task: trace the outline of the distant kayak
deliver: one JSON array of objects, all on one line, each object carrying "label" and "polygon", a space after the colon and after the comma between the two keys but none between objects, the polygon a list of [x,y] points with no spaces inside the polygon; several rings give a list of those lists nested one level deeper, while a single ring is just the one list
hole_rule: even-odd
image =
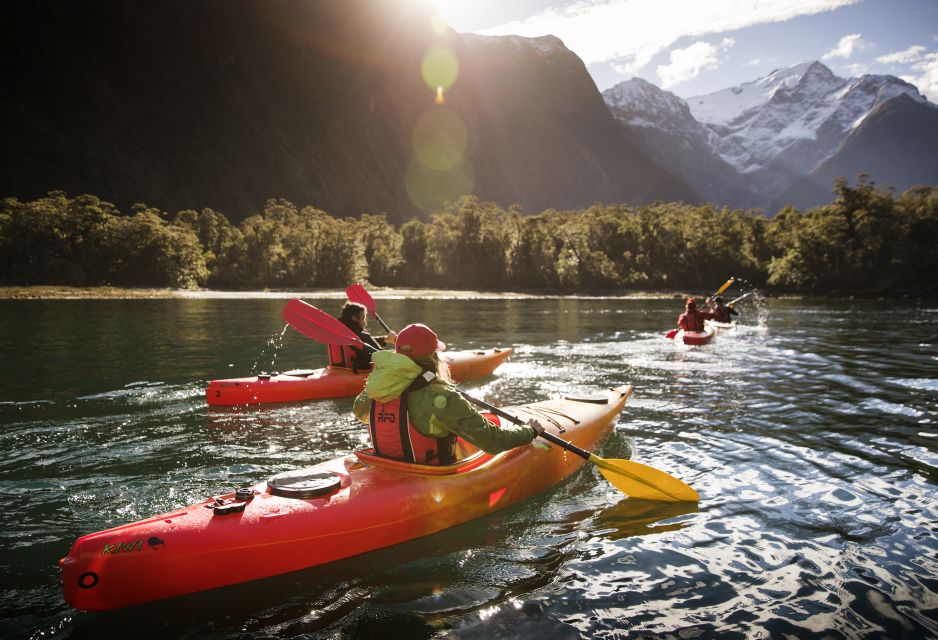
[{"label": "distant kayak", "polygon": [[[465,457],[455,465],[435,466],[414,464],[376,457],[371,449],[274,477],[265,482],[148,519],[83,536],[60,561],[64,598],[74,608],[92,611],[114,609],[277,575],[323,564],[425,536],[496,512],[556,485],[587,463],[581,458],[538,439],[534,445],[518,447],[492,456],[461,442]],[[590,451],[611,433],[632,388],[625,386],[582,398],[571,397],[503,408],[520,419],[538,418],[549,432]]]},{"label": "distant kayak", "polygon": [[[210,381],[206,389],[206,400],[209,405],[248,405],[349,397],[358,395],[364,387],[369,371],[354,372],[350,369],[327,367],[318,369],[296,370],[276,374]],[[482,378],[491,374],[514,352],[512,347],[483,350],[440,352],[441,359],[449,365],[452,377],[457,384]]]},{"label": "distant kayak", "polygon": [[679,330],[674,338],[677,341],[681,341],[687,345],[698,346],[708,344],[714,337],[714,329],[705,328],[705,330],[700,332],[692,331]]}]

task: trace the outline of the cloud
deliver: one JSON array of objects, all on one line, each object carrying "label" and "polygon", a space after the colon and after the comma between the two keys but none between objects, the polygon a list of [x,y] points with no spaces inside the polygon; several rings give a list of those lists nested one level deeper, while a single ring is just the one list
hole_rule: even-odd
[{"label": "cloud", "polygon": [[608,62],[616,69],[629,70],[633,73],[650,63],[652,58],[682,38],[698,38],[761,24],[787,21],[799,16],[826,12],[857,3],[862,0],[723,0],[717,2],[695,0],[581,0],[561,9],[548,9],[522,21],[507,23],[479,32],[488,35],[518,35],[532,37],[550,34],[557,36],[587,64]]},{"label": "cloud", "polygon": [[933,103],[938,103],[938,52],[931,52],[924,55],[921,60],[910,65],[917,75],[902,76],[902,79],[914,85]]},{"label": "cloud", "polygon": [[840,58],[849,59],[855,51],[859,51],[865,46],[861,38],[861,34],[857,33],[844,36],[833,49],[822,55],[822,60],[829,60],[835,58]]},{"label": "cloud", "polygon": [[656,72],[662,81],[662,88],[667,89],[675,85],[693,78],[697,77],[702,70],[716,68],[720,65],[719,55],[734,45],[736,41],[731,38],[724,38],[717,46],[703,41],[698,41],[683,49],[675,49],[670,52],[670,64],[657,66]]},{"label": "cloud", "polygon": [[877,57],[876,61],[883,64],[906,64],[921,59],[922,55],[926,49],[923,45],[914,45],[905,50]]},{"label": "cloud", "polygon": [[846,65],[846,68],[849,72],[852,77],[865,75],[870,72],[868,65],[861,63],[854,63],[852,64]]}]

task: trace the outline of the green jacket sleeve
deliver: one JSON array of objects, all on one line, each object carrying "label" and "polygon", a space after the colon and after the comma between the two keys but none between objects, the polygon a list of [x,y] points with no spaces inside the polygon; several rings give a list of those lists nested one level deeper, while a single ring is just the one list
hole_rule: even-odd
[{"label": "green jacket sleeve", "polygon": [[429,421],[432,432],[442,429],[460,437],[490,454],[498,453],[522,445],[530,443],[536,436],[534,429],[526,425],[517,426],[508,424],[500,427],[490,422],[483,416],[452,388],[432,385],[422,391],[421,405],[429,400],[432,412]]},{"label": "green jacket sleeve", "polygon": [[371,401],[368,397],[366,391],[362,391],[356,398],[354,402],[353,409],[354,415],[365,424],[369,424],[371,405]]}]

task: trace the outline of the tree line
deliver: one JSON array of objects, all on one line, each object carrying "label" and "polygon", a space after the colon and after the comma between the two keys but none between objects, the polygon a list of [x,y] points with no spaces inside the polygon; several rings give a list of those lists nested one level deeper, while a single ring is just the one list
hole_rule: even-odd
[{"label": "tree line", "polygon": [[174,215],[140,204],[127,213],[92,195],[69,196],[59,191],[26,203],[10,197],[0,202],[0,284],[243,289],[343,288],[355,280],[377,285],[464,289],[610,292],[616,290],[708,289],[732,274],[767,290],[807,293],[909,291],[934,291],[938,264],[938,187],[915,187],[897,195],[861,176],[854,187],[838,178],[831,203],[802,212],[787,206],[770,219],[759,213],[704,205],[657,202],[647,206],[597,205],[581,210],[547,211],[531,216],[468,195],[423,219],[413,219],[396,228],[383,214],[338,219],[312,206],[299,207],[285,200],[269,200],[262,211],[234,226],[225,215],[211,209],[180,211]]}]

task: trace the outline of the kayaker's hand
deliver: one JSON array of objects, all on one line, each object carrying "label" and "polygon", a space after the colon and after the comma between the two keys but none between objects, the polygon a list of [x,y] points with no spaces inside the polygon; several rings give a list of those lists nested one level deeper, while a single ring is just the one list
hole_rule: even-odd
[{"label": "kayaker's hand", "polygon": [[391,331],[386,335],[384,340],[386,344],[390,344],[392,345],[396,344],[397,336],[397,332]]},{"label": "kayaker's hand", "polygon": [[544,433],[545,427],[535,418],[531,418],[525,423],[529,426],[533,428],[536,434],[535,437],[539,436]]}]

